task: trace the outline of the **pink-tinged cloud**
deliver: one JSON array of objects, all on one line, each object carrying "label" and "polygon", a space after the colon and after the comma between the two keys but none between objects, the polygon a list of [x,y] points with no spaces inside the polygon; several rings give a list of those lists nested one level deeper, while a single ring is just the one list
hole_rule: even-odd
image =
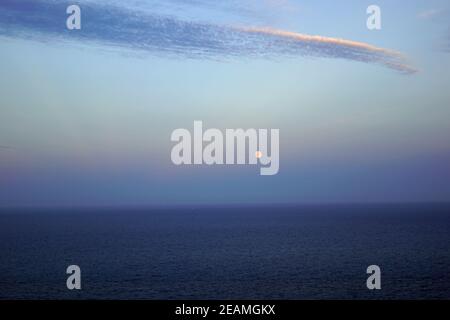
[{"label": "pink-tinged cloud", "polygon": [[85,2],[82,9],[84,17],[82,29],[76,32],[69,32],[60,21],[60,16],[70,1],[28,0],[1,0],[0,5],[0,36],[14,37],[60,43],[66,41],[76,41],[88,44],[100,45],[179,58],[206,59],[216,59],[220,57],[233,59],[252,58],[275,58],[292,57],[296,58],[315,57],[334,59],[342,59],[380,65],[407,74],[415,73],[416,69],[408,63],[403,55],[395,51],[381,48],[362,42],[322,36],[304,34],[268,28],[239,28],[176,18],[171,16],[164,16],[96,2]]},{"label": "pink-tinged cloud", "polygon": [[406,62],[406,56],[399,52],[394,50],[378,47],[367,43],[344,39],[315,35],[311,35],[271,28],[241,28],[242,31],[259,35],[273,37],[277,39],[289,42],[290,41],[302,47],[306,46],[310,55],[321,55],[338,58],[348,58],[365,62],[378,63],[406,74],[411,74],[417,72],[416,68]]}]

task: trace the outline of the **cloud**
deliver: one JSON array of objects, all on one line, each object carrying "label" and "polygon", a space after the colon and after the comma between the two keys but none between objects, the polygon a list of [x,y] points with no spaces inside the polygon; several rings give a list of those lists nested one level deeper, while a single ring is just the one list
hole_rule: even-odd
[{"label": "cloud", "polygon": [[68,30],[65,26],[66,17],[65,10],[70,2],[58,1],[26,0],[1,0],[0,5],[0,35],[12,37],[38,40],[73,41],[89,43],[179,58],[210,59],[224,58],[237,59],[244,57],[254,58],[309,57],[319,57],[348,60],[376,64],[407,74],[415,73],[415,69],[406,63],[404,58],[400,53],[361,42],[320,36],[315,36],[268,28],[246,28],[220,25],[189,20],[184,20],[174,16],[154,14],[149,11],[137,11],[118,6],[104,5],[94,1],[89,1],[82,4],[82,30]]},{"label": "cloud", "polygon": [[434,23],[439,26],[444,26],[442,31],[442,35],[440,37],[439,43],[436,45],[441,51],[450,52],[450,28],[448,23],[450,16],[448,9],[438,9],[434,8],[423,11],[418,14],[418,17],[423,20],[430,21]]},{"label": "cloud", "polygon": [[450,52],[450,28],[448,28],[446,40],[445,38],[444,49],[446,52]]},{"label": "cloud", "polygon": [[374,46],[366,43],[343,39],[314,35],[310,35],[287,31],[268,28],[246,28],[245,32],[258,34],[272,37],[276,40],[281,40],[283,44],[282,48],[286,55],[289,52],[284,50],[291,46],[293,55],[299,54],[315,56],[319,56],[333,58],[340,58],[370,63],[377,63],[404,73],[413,73],[417,71],[415,68],[405,63],[406,58],[399,52]]},{"label": "cloud", "polygon": [[426,20],[434,18],[437,16],[441,15],[443,12],[443,10],[441,9],[437,9],[433,8],[431,9],[430,9],[423,11],[418,14],[418,16],[420,19],[424,19]]}]

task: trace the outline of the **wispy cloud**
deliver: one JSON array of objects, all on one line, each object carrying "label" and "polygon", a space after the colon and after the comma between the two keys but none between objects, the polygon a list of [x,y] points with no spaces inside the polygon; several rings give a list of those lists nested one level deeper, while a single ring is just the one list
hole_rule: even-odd
[{"label": "wispy cloud", "polygon": [[438,49],[446,52],[450,52],[450,28],[448,22],[450,17],[450,13],[448,9],[443,9],[431,8],[433,9],[428,9],[421,12],[418,15],[419,18],[426,21],[430,21],[438,25],[444,26],[441,34],[439,42],[437,45]]},{"label": "wispy cloud", "polygon": [[[366,43],[338,38],[327,37],[316,35],[310,35],[287,31],[268,28],[246,28],[245,31],[249,33],[254,33],[262,35],[271,36],[276,39],[285,41],[283,50],[289,46],[287,42],[291,42],[294,50],[293,54],[300,54],[316,56],[320,56],[334,58],[341,58],[370,63],[378,63],[401,72],[408,73],[412,73],[417,72],[415,68],[405,63],[405,57],[399,52],[374,46]],[[302,50],[306,46],[306,52]]]},{"label": "wispy cloud", "polygon": [[160,54],[184,58],[193,58],[204,59],[221,57],[228,58],[254,57],[265,58],[292,57],[320,57],[349,60],[381,65],[406,74],[413,74],[416,70],[405,62],[404,56],[397,52],[361,42],[320,36],[315,36],[268,28],[236,27],[181,19],[174,16],[155,14],[148,10],[139,11],[119,6],[106,5],[95,1],[87,1],[82,4],[82,30],[70,31],[65,28],[65,9],[69,2],[34,0],[1,0],[0,5],[0,35],[21,38],[31,38],[37,40],[80,41],[146,52],[152,54]]},{"label": "wispy cloud", "polygon": [[436,17],[442,14],[443,12],[443,10],[441,9],[431,8],[433,9],[430,9],[419,12],[418,17],[421,19],[431,19]]},{"label": "wispy cloud", "polygon": [[445,38],[444,45],[444,50],[448,52],[450,52],[450,26],[447,31],[446,40]]},{"label": "wispy cloud", "polygon": [[[275,16],[287,14],[291,14],[299,11],[299,5],[291,0],[224,0],[218,1],[201,0],[126,0],[126,7],[132,7],[141,11],[145,11],[160,14],[168,14],[173,16],[186,18],[188,16],[194,16],[198,22],[199,16],[203,21],[216,22],[219,17],[225,14],[228,19],[237,21],[246,20],[260,23],[261,22],[267,23],[274,19]],[[116,0],[109,0],[108,4],[124,5],[124,1]],[[83,0],[94,2],[99,0]]]}]

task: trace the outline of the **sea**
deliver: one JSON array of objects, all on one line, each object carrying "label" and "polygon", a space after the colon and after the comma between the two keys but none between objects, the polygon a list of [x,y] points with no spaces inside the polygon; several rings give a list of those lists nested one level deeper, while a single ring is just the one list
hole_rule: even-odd
[{"label": "sea", "polygon": [[[150,299],[154,300],[177,299],[322,299],[450,299],[450,204],[335,204],[331,205],[289,205],[201,207],[127,208],[4,208],[0,210],[0,299]],[[81,271],[81,290],[68,290],[66,268],[71,265],[78,265]],[[366,283],[368,277],[367,268],[372,265],[380,266],[381,274],[381,290],[368,290]]]}]

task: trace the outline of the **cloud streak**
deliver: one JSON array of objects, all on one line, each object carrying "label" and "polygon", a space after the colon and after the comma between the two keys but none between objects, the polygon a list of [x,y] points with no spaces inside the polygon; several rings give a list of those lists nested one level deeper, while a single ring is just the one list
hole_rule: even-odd
[{"label": "cloud streak", "polygon": [[442,31],[443,33],[441,37],[440,42],[437,46],[441,50],[446,52],[450,52],[450,28],[448,25],[448,21],[450,20],[449,9],[440,9],[432,8],[418,13],[418,17],[419,19],[433,22],[437,25],[444,25],[445,30]]},{"label": "cloud streak", "polygon": [[1,0],[0,5],[0,36],[48,41],[73,41],[97,44],[153,54],[183,58],[207,59],[228,58],[232,59],[246,57],[252,58],[317,57],[348,60],[381,65],[405,74],[410,74],[416,71],[400,53],[361,42],[320,36],[315,36],[268,28],[247,28],[219,25],[186,20],[171,16],[154,14],[148,11],[139,11],[117,6],[109,6],[92,1],[82,3],[82,30],[68,31],[65,26],[66,17],[65,10],[69,3],[64,1],[22,0]]},{"label": "cloud streak", "polygon": [[442,9],[438,9],[434,8],[433,9],[429,9],[421,12],[418,14],[418,18],[421,19],[426,19],[424,20],[432,19],[440,15],[444,12]]}]

